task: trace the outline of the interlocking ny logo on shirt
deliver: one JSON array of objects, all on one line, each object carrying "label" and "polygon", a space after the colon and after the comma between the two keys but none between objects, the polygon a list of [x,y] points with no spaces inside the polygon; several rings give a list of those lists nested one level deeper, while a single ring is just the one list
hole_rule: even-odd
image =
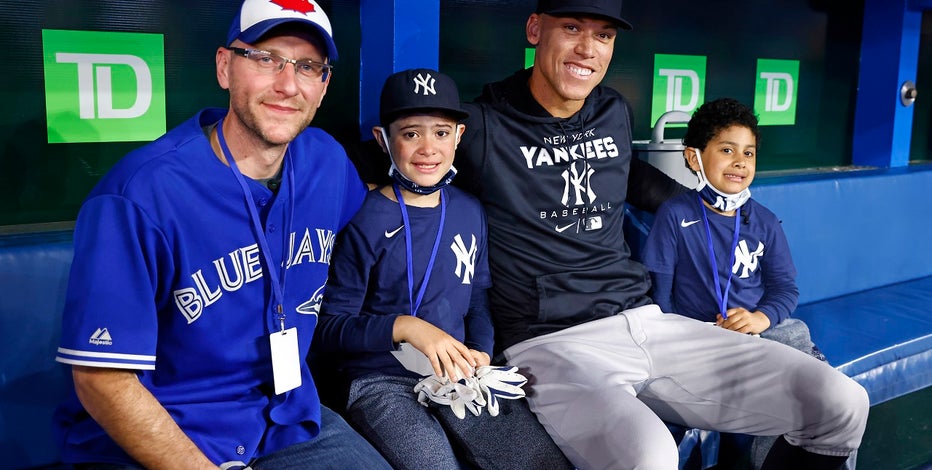
[{"label": "interlocking ny logo on shirt", "polygon": [[477,252],[476,239],[475,235],[471,235],[471,246],[467,248],[460,234],[454,236],[454,241],[450,246],[457,260],[454,274],[462,279],[462,284],[470,284],[472,278],[474,274],[475,257]]}]

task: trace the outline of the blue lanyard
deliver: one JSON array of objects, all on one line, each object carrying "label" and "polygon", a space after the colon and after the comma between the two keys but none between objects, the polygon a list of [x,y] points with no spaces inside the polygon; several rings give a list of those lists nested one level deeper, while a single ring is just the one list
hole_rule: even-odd
[{"label": "blue lanyard", "polygon": [[[720,281],[711,233],[711,231],[706,208],[701,197],[697,195],[703,218],[706,230],[709,254],[711,260],[713,277],[716,296],[719,302],[720,311],[723,317],[727,319],[727,302],[730,290],[731,282],[734,272],[729,267],[729,275],[724,289],[721,288]],[[733,266],[735,261],[735,252],[738,242],[740,226],[740,207],[734,216],[735,222],[733,241],[730,253],[730,262],[729,266]]]},{"label": "blue lanyard", "polygon": [[445,220],[445,212],[446,208],[445,191],[440,188],[440,202],[441,212],[439,225],[435,241],[430,254],[428,264],[416,298],[414,299],[413,289],[414,287],[412,235],[409,219],[404,201],[399,186],[394,182],[393,189],[399,204],[404,225],[408,284],[409,295],[410,315],[415,316],[423,299],[436,257],[441,239]]},{"label": "blue lanyard", "polygon": [[[224,158],[228,163],[243,191],[253,228],[261,253],[267,267],[266,272],[271,282],[274,309],[282,331],[285,331],[285,314],[282,306],[284,299],[283,292],[287,270],[282,262],[280,269],[276,269],[271,256],[271,252],[267,238],[261,224],[260,218],[250,190],[244,177],[241,173],[226,143],[222,130],[223,118],[217,125],[218,139]],[[285,155],[285,170],[289,201],[286,221],[282,230],[283,236],[287,236],[290,232],[293,221],[294,185],[293,165],[291,159],[290,148]],[[283,247],[288,246],[283,242]]]}]

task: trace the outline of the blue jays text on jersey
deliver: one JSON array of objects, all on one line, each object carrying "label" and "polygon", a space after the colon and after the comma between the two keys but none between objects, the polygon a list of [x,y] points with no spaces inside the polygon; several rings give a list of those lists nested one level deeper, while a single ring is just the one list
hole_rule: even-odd
[{"label": "blue jays text on jersey", "polygon": [[[213,260],[212,267],[202,268],[189,275],[193,286],[174,289],[173,296],[177,307],[189,323],[196,321],[203,314],[204,310],[220,300],[225,292],[235,292],[245,285],[263,277],[258,244],[254,243],[235,250],[222,257]],[[286,269],[304,263],[320,263],[329,264],[332,253],[335,235],[332,230],[320,228],[313,229],[305,228],[298,241],[297,231],[289,233],[288,258],[283,264]],[[205,278],[205,268],[208,273]]]}]

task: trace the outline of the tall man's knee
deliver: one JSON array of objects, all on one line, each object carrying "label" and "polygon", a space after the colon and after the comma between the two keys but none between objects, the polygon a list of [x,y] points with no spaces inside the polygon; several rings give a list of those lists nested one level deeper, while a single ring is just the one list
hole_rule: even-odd
[{"label": "tall man's knee", "polygon": [[816,452],[832,455],[836,452],[848,452],[859,448],[866,425],[870,406],[868,394],[863,387],[853,380],[845,377],[835,383],[833,387],[820,390],[821,408],[814,416],[807,433],[821,437],[811,440],[807,439],[797,440],[787,434],[787,440],[796,445],[800,445]]},{"label": "tall man's knee", "polygon": [[847,389],[843,397],[839,397],[841,411],[849,427],[858,437],[858,444],[866,426],[870,406],[870,402],[868,394],[864,387],[853,380],[849,380],[850,385]]}]

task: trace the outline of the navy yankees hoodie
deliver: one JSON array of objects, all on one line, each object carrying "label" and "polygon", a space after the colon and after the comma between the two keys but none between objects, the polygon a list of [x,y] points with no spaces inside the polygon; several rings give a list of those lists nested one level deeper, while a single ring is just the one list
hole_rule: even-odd
[{"label": "navy yankees hoodie", "polygon": [[523,70],[499,82],[486,84],[480,97],[465,106],[470,113],[464,138],[457,151],[456,166],[460,170],[455,182],[477,196],[486,208],[489,230],[489,260],[493,283],[488,295],[496,330],[496,352],[518,342],[650,303],[648,271],[632,258],[622,230],[626,196],[635,207],[653,212],[664,199],[685,189],[648,164],[632,158],[631,112],[628,102],[613,89],[598,85],[587,98],[582,109],[570,118],[554,118],[532,98],[528,85],[531,69]]}]

